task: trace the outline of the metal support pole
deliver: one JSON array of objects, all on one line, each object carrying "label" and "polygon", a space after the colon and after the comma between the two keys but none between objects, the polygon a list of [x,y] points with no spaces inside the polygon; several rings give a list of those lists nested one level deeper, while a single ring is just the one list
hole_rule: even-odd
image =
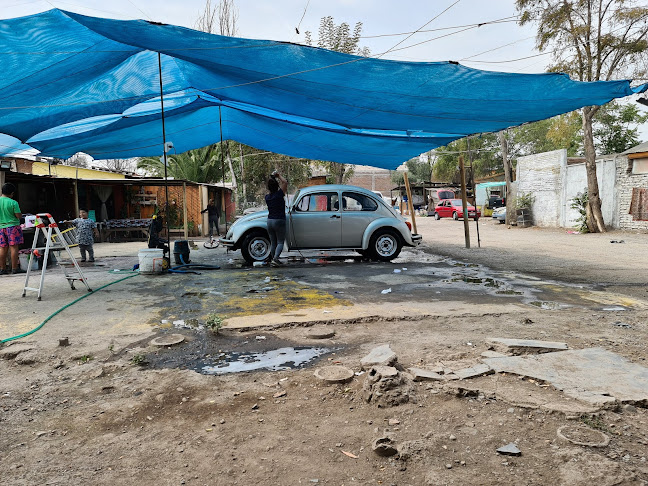
[{"label": "metal support pole", "polygon": [[187,188],[186,182],[183,182],[183,218],[184,226],[183,224],[184,233],[184,237],[186,241],[188,238],[188,224],[187,217],[188,219],[187,202],[187,196],[186,192]]},{"label": "metal support pole", "polygon": [[163,83],[161,61],[161,55],[158,51],[159,84],[160,86],[161,112],[163,151],[164,172],[165,188],[165,202],[164,221],[167,232],[167,237],[169,248],[171,247],[171,243],[169,227],[169,199],[168,176],[168,170],[167,151],[166,142],[165,119],[164,109],[163,88]]},{"label": "metal support pole", "polygon": [[463,155],[459,155],[459,165],[461,177],[461,187],[462,199],[463,215],[463,219],[465,238],[465,244],[466,248],[470,248],[470,237],[468,217],[466,186],[466,180],[465,167],[464,162]]},{"label": "metal support pole", "polygon": [[[467,144],[470,161],[470,186],[473,192],[473,204],[477,210],[476,191],[474,179],[474,163],[473,154],[470,148],[470,136],[467,139]],[[476,231],[478,244],[478,248],[482,247],[481,246],[479,227],[479,218],[475,218],[476,227]]]},{"label": "metal support pole", "polygon": [[227,208],[225,196],[225,186],[224,188],[225,180],[224,157],[223,137],[222,122],[222,112],[220,104],[219,106],[219,118],[220,140],[220,148],[221,166],[223,186],[222,193],[222,210],[224,215],[225,221],[225,234],[227,234],[228,229],[227,212]]},{"label": "metal support pole", "polygon": [[404,179],[408,200],[409,209],[411,214],[413,230],[413,234],[417,234],[416,218],[415,219],[414,209],[411,192],[408,176],[407,172],[404,172]]}]

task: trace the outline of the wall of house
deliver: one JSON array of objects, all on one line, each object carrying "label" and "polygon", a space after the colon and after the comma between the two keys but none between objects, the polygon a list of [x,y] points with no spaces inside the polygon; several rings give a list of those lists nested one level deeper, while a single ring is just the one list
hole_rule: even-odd
[{"label": "wall of house", "polygon": [[382,192],[384,196],[388,196],[391,189],[396,186],[391,180],[391,173],[389,170],[373,168],[364,168],[364,165],[356,168],[354,174],[348,182],[349,185],[353,185],[370,190]]},{"label": "wall of house", "polygon": [[[607,226],[614,228],[619,228],[619,221],[617,209],[617,195],[615,187],[616,181],[616,165],[615,156],[597,159],[597,176],[601,201],[601,207],[604,220]],[[578,211],[571,208],[572,199],[587,189],[587,179],[585,163],[567,165],[564,169],[564,178],[561,205],[561,214],[560,227],[573,227],[577,225]]]},{"label": "wall of house", "polygon": [[632,174],[633,162],[625,157],[618,157],[616,165],[618,213],[619,227],[626,230],[633,230],[648,231],[648,221],[642,221],[634,220],[632,216],[629,212],[633,188],[641,188],[648,189],[648,173],[640,174]]},{"label": "wall of house", "polygon": [[125,175],[111,172],[91,169],[73,167],[59,164],[50,166],[50,164],[41,162],[33,162],[31,168],[31,172],[35,175],[51,175],[55,177],[59,177],[85,179],[126,179]]},{"label": "wall of house", "polygon": [[517,194],[532,193],[535,198],[534,204],[531,209],[534,223],[539,226],[545,226],[554,227],[559,226],[561,219],[561,204],[563,167],[567,164],[567,155],[566,150],[557,150],[518,158],[516,172],[518,185]]},{"label": "wall of house", "polygon": [[[579,215],[577,211],[571,208],[572,199],[587,189],[586,167],[584,163],[568,163],[565,149],[519,158],[517,168],[518,193],[532,193],[536,198],[532,209],[534,222],[538,226],[573,228]],[[633,174],[632,163],[627,157],[619,155],[601,156],[597,160],[597,176],[604,220],[608,228],[630,230],[648,230],[648,221],[635,221],[629,211],[634,187],[648,189],[648,174]]]}]

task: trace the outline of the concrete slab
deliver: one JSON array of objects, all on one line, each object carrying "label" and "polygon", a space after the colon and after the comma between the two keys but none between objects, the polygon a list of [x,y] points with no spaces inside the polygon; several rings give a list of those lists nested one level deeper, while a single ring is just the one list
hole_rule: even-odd
[{"label": "concrete slab", "polygon": [[344,383],[353,379],[355,373],[351,369],[341,366],[324,366],[326,367],[319,368],[315,371],[314,375],[318,378],[328,383]]},{"label": "concrete slab", "polygon": [[535,378],[549,383],[569,396],[599,408],[606,408],[621,403],[635,403],[648,404],[648,368],[633,363],[619,355],[601,348],[590,348],[581,350],[571,350],[562,352],[528,356],[518,356],[484,359],[484,362],[498,372],[505,372]]},{"label": "concrete slab", "polygon": [[411,373],[413,381],[417,382],[424,381],[443,381],[445,377],[433,371],[412,367],[408,368],[408,370]]},{"label": "concrete slab", "polygon": [[388,343],[374,348],[368,355],[361,359],[361,363],[362,369],[366,370],[378,365],[385,366],[391,366],[397,361],[397,355],[390,347]]},{"label": "concrete slab", "polygon": [[499,338],[490,338],[488,341],[500,350],[504,350],[516,355],[527,354],[536,354],[567,350],[568,346],[566,343],[534,340]]},{"label": "concrete slab", "polygon": [[488,350],[481,353],[481,357],[484,358],[497,358],[504,357],[508,356],[508,355],[498,352]]},{"label": "concrete slab", "polygon": [[489,365],[484,363],[480,363],[472,367],[456,370],[452,373],[460,379],[468,379],[477,377],[492,373],[494,372]]}]

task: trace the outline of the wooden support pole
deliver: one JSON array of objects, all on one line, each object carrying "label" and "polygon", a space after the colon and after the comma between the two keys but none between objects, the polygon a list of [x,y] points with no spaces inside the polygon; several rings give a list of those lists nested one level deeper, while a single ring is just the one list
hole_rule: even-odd
[{"label": "wooden support pole", "polygon": [[188,214],[187,205],[187,199],[186,188],[187,190],[186,182],[183,182],[183,211],[184,233],[184,237],[186,241],[188,238],[188,223],[187,218]]},{"label": "wooden support pole", "polygon": [[466,248],[470,248],[470,237],[468,217],[468,206],[467,199],[466,180],[465,167],[464,162],[463,155],[459,155],[459,164],[461,179],[462,209],[463,207],[463,219],[465,238],[465,244]]},{"label": "wooden support pole", "polygon": [[413,204],[410,186],[407,172],[404,172],[404,180],[406,188],[408,198],[408,202],[409,210],[411,215],[413,230],[413,234],[417,234],[416,218],[415,217]]}]

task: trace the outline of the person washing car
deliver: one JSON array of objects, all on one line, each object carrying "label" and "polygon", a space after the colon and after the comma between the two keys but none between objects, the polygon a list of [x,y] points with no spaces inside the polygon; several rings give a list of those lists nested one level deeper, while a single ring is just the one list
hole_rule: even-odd
[{"label": "person washing car", "polygon": [[288,182],[278,171],[274,171],[271,175],[268,181],[267,186],[269,193],[265,197],[266,203],[268,207],[268,212],[267,227],[271,243],[270,253],[266,261],[272,266],[279,266],[283,263],[278,259],[283,251],[286,229],[285,204],[284,198],[287,191]]}]

